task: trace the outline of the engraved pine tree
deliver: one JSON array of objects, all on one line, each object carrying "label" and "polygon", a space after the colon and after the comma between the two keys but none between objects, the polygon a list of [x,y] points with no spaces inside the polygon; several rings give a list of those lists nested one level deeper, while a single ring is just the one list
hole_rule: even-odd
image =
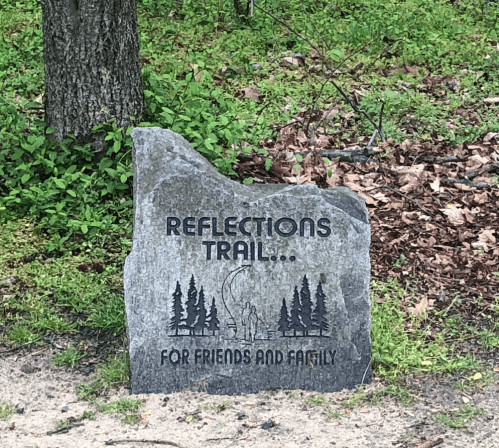
[{"label": "engraved pine tree", "polygon": [[329,331],[329,323],[327,317],[327,312],[325,304],[325,299],[326,297],[323,291],[321,282],[320,281],[317,287],[315,298],[316,298],[316,304],[313,315],[314,319],[314,326],[319,329],[321,338],[323,335],[323,331]]},{"label": "engraved pine tree", "polygon": [[201,287],[199,293],[199,297],[198,302],[196,307],[196,311],[198,319],[194,327],[194,333],[196,329],[197,330],[201,330],[201,333],[204,337],[204,330],[206,326],[206,322],[207,314],[205,306],[205,299],[204,294],[203,287]]},{"label": "engraved pine tree", "polygon": [[294,294],[291,309],[290,330],[293,330],[293,336],[297,337],[296,336],[296,331],[304,331],[304,327],[301,322],[300,318],[301,312],[301,307],[299,295],[297,287],[295,286]]},{"label": "engraved pine tree", "polygon": [[287,307],[285,299],[283,297],[283,302],[280,313],[280,318],[278,322],[278,331],[282,331],[283,337],[285,336],[285,332],[290,330],[290,319],[289,319]]},{"label": "engraved pine tree", "polygon": [[217,309],[215,304],[215,300],[216,299],[212,298],[212,302],[210,310],[208,329],[213,332],[213,335],[215,335],[215,331],[220,329],[219,324],[220,326],[219,318],[218,320],[217,313]]},{"label": "engraved pine tree", "polygon": [[312,305],[311,296],[308,279],[305,274],[302,283],[302,287],[300,291],[301,307],[301,316],[303,325],[305,326],[304,331],[304,335],[308,335],[308,331],[312,328],[313,323],[312,318]]},{"label": "engraved pine tree", "polygon": [[180,284],[178,280],[175,291],[173,294],[173,302],[172,313],[173,315],[170,321],[170,330],[175,331],[175,335],[178,336],[178,331],[182,325],[182,316],[184,311],[182,303],[182,294]]},{"label": "engraved pine tree", "polygon": [[186,308],[187,316],[185,320],[185,324],[189,331],[189,335],[194,335],[194,324],[196,320],[197,316],[196,308],[197,300],[197,290],[195,286],[194,276],[192,275],[190,282],[189,289],[187,295]]}]

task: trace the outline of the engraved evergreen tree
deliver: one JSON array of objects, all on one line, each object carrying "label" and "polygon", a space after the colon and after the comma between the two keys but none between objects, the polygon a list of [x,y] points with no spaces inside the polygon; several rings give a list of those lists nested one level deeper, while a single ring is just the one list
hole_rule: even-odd
[{"label": "engraved evergreen tree", "polygon": [[316,304],[313,315],[314,319],[314,325],[319,329],[321,338],[323,335],[323,331],[329,331],[329,323],[327,317],[327,312],[325,304],[325,295],[322,288],[321,282],[320,281],[317,287],[315,298],[316,298]]},{"label": "engraved evergreen tree", "polygon": [[308,331],[312,328],[313,324],[312,315],[312,303],[308,280],[305,274],[302,283],[302,287],[300,291],[301,307],[301,316],[303,325],[305,326],[304,331],[304,335],[308,335]]},{"label": "engraved evergreen tree", "polygon": [[290,319],[289,319],[287,307],[285,299],[283,297],[283,302],[280,313],[280,318],[278,322],[278,331],[280,331],[283,333],[283,337],[285,336],[285,332],[290,330]]},{"label": "engraved evergreen tree", "polygon": [[184,311],[182,303],[182,294],[180,284],[178,280],[175,291],[173,294],[173,304],[172,311],[173,315],[170,321],[170,330],[175,332],[175,336],[178,336],[178,331],[181,327],[182,320],[182,316]]},{"label": "engraved evergreen tree", "polygon": [[197,316],[196,308],[197,298],[197,290],[195,284],[194,276],[192,275],[190,282],[189,289],[187,295],[186,308],[187,316],[185,320],[185,324],[189,331],[189,335],[194,335],[194,324],[196,320]]},{"label": "engraved evergreen tree", "polygon": [[293,336],[297,337],[296,336],[296,331],[304,331],[304,327],[301,322],[300,318],[301,314],[301,307],[299,295],[297,287],[295,286],[294,294],[292,303],[291,312],[290,326],[290,330],[293,330]]},{"label": "engraved evergreen tree", "polygon": [[205,300],[203,288],[202,286],[199,292],[199,297],[198,302],[196,308],[196,312],[198,319],[194,327],[194,334],[196,330],[201,330],[201,333],[204,337],[204,330],[206,326],[206,322],[207,314],[205,306]]},{"label": "engraved evergreen tree", "polygon": [[220,329],[219,324],[220,326],[219,318],[218,320],[217,313],[217,309],[215,304],[215,300],[213,297],[210,311],[208,329],[212,331],[214,336],[215,335],[215,331]]}]

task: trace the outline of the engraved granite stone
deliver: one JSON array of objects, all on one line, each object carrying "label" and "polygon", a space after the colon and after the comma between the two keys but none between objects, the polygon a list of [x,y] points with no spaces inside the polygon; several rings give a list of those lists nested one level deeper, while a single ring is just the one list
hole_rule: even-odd
[{"label": "engraved granite stone", "polygon": [[132,251],[126,259],[124,274],[125,299],[132,380],[132,393],[168,393],[188,387],[220,394],[251,393],[270,388],[301,389],[328,393],[371,381],[371,324],[369,293],[370,261],[369,257],[370,229],[365,202],[348,188],[320,189],[313,185],[242,185],[221,175],[178,134],[159,128],[137,128],[132,133],[134,145],[134,228]]}]

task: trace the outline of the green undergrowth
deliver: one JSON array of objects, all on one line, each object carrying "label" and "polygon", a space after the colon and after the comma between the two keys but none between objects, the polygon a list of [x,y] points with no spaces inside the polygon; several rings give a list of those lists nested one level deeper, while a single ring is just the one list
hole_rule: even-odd
[{"label": "green undergrowth", "polygon": [[99,365],[92,376],[91,381],[82,383],[76,386],[77,395],[78,399],[85,401],[92,405],[96,412],[120,415],[123,423],[134,425],[140,422],[140,416],[139,412],[144,403],[142,399],[135,399],[123,398],[113,401],[108,402],[104,401],[106,395],[108,390],[119,386],[128,385],[130,378],[130,365],[128,353],[124,352],[110,357],[106,362]]},{"label": "green undergrowth", "polygon": [[92,377],[91,381],[82,383],[77,386],[77,395],[79,399],[92,402],[105,393],[108,389],[129,384],[130,378],[130,363],[127,351],[119,354],[109,357],[107,361],[99,365]]},{"label": "green undergrowth", "polygon": [[48,238],[42,234],[38,234],[32,221],[21,220],[6,223],[0,227],[0,319],[0,326],[3,330],[0,342],[19,345],[34,342],[39,342],[46,333],[62,333],[76,331],[79,326],[85,326],[110,330],[117,334],[124,334],[125,324],[122,278],[123,260],[131,245],[130,241],[120,239],[104,248],[94,247],[88,242],[82,242],[80,250],[76,252],[52,253],[47,252]]},{"label": "green undergrowth", "polygon": [[[403,375],[414,373],[428,374],[432,373],[448,374],[459,371],[464,372],[470,372],[480,368],[477,362],[472,356],[462,356],[455,353],[456,343],[444,343],[448,330],[443,322],[441,331],[435,334],[431,331],[435,326],[435,321],[428,319],[427,312],[416,316],[402,310],[402,300],[411,297],[411,292],[402,287],[395,279],[384,283],[372,279],[371,286],[372,310],[372,362],[375,375],[389,379],[394,380]],[[417,296],[412,298],[417,301]]]},{"label": "green undergrowth", "polygon": [[78,361],[85,357],[85,353],[83,353],[74,346],[69,346],[68,348],[52,357],[52,361],[54,365],[59,366],[63,366],[65,365],[73,367],[78,363]]},{"label": "green undergrowth", "polygon": [[454,411],[444,412],[440,413],[435,416],[435,421],[452,429],[459,429],[468,430],[468,423],[472,420],[486,415],[485,409],[480,408],[476,408],[469,404],[465,404],[458,409]]},{"label": "green undergrowth", "polygon": [[[486,133],[499,131],[498,104],[484,104],[484,98],[497,96],[499,53],[493,44],[499,40],[496,4],[486,0],[438,1],[408,0],[337,0],[331,1],[263,0],[257,4],[273,16],[256,9],[254,16],[241,21],[235,14],[232,0],[181,1],[141,0],[137,2],[143,80],[147,112],[139,126],[159,126],[180,133],[223,174],[233,175],[238,154],[254,150],[266,154],[259,143],[277,136],[275,124],[284,124],[309,110],[331,108],[339,112],[318,131],[328,134],[337,145],[373,134],[371,124],[356,115],[344,118],[351,110],[328,80],[332,71],[336,82],[350,95],[354,90],[360,106],[376,120],[384,101],[384,130],[387,136],[400,142],[408,138],[427,140],[433,138],[452,144],[472,141]],[[130,239],[132,228],[132,193],[131,129],[117,128],[112,121],[94,129],[105,134],[107,147],[96,155],[90,145],[76,144],[70,135],[60,145],[49,139],[54,130],[46,127],[44,120],[44,92],[43,39],[40,4],[36,0],[0,1],[0,223],[29,216],[48,237],[47,252],[70,250],[85,241],[101,247],[118,238]],[[305,64],[286,67],[282,59],[298,52],[305,56]],[[255,86],[259,89],[255,99],[244,98],[245,89]],[[324,54],[323,65],[316,57],[310,43]],[[429,89],[428,76],[437,83]],[[285,22],[295,33],[275,19]]]},{"label": "green undergrowth", "polygon": [[12,415],[16,413],[16,407],[4,401],[0,401],[0,420],[9,420],[9,419]]}]

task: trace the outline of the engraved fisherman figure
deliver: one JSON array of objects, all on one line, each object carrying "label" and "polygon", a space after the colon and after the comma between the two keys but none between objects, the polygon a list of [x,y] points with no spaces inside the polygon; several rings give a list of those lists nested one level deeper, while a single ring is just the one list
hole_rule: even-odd
[{"label": "engraved fisherman figure", "polygon": [[251,308],[251,312],[248,317],[249,334],[249,338],[250,342],[254,342],[255,340],[257,329],[258,317],[256,313],[256,307],[254,306],[252,307]]},{"label": "engraved fisherman figure", "polygon": [[243,339],[249,341],[250,341],[250,331],[248,327],[249,323],[248,319],[250,315],[251,311],[250,306],[250,302],[246,302],[245,307],[242,312],[241,315],[241,322],[244,330]]}]

